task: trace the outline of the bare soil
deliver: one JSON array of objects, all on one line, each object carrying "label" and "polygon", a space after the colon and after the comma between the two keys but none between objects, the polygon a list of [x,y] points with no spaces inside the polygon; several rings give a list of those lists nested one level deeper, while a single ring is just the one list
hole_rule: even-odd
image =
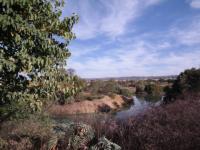
[{"label": "bare soil", "polygon": [[86,101],[76,102],[71,104],[61,105],[53,105],[49,110],[50,114],[54,116],[59,116],[77,114],[95,113],[104,112],[109,112],[113,110],[118,110],[122,108],[128,104],[131,100],[122,96],[118,95],[115,95],[114,98],[112,98],[108,96],[104,96],[104,97],[100,99],[96,99],[92,101],[84,100]]}]

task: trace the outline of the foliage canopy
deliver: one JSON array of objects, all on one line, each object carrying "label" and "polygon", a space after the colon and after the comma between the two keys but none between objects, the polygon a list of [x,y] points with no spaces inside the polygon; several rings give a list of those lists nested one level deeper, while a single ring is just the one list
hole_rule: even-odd
[{"label": "foliage canopy", "polygon": [[[62,13],[61,8],[64,4],[64,0],[0,0],[0,119],[11,116],[17,117],[40,110],[46,99],[52,99],[55,95],[55,91],[62,91],[70,95],[75,94],[79,87],[75,86],[74,81],[77,79],[72,76],[68,76],[60,70],[66,65],[66,59],[71,55],[67,47],[70,41],[76,37],[72,31],[73,25],[78,22],[78,17],[74,14],[70,17],[61,18]],[[62,82],[64,81],[70,86],[61,87],[58,83]]]}]

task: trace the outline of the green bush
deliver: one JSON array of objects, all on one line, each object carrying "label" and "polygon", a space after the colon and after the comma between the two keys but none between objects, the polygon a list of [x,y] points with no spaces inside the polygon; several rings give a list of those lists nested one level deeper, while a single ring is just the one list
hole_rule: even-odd
[{"label": "green bush", "polygon": [[185,71],[181,73],[173,83],[172,87],[170,89],[169,87],[165,88],[166,94],[165,102],[168,102],[176,100],[178,98],[183,98],[184,94],[190,93],[191,94],[198,94],[200,91],[200,69],[197,69],[194,68],[186,70]]},{"label": "green bush", "polygon": [[103,95],[101,94],[95,93],[91,93],[79,92],[81,93],[77,93],[73,98],[75,102],[78,102],[86,100],[90,100],[91,101],[95,99],[99,99],[103,98]]},{"label": "green bush", "polygon": [[119,90],[118,94],[128,97],[130,97],[134,95],[133,91],[129,90],[131,89],[121,87]]},{"label": "green bush", "polygon": [[89,86],[87,87],[86,87],[85,91],[96,94],[100,92],[103,88],[104,86],[104,82],[100,81],[91,81]]},{"label": "green bush", "polygon": [[136,86],[136,94],[141,94],[145,92],[145,86],[144,82],[141,81],[137,83]]},{"label": "green bush", "polygon": [[114,93],[118,93],[120,88],[120,85],[116,82],[112,80],[108,81],[106,81],[103,87],[100,92],[103,94]]},{"label": "green bush", "polygon": [[163,91],[162,87],[157,84],[153,83],[155,84],[148,84],[146,85],[144,90],[148,95],[157,96],[161,95]]}]

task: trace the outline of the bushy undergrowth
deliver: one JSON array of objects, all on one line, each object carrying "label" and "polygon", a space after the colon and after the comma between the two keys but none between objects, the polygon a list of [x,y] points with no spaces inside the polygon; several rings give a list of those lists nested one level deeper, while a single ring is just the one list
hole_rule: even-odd
[{"label": "bushy undergrowth", "polygon": [[48,141],[52,134],[51,127],[51,121],[46,117],[38,117],[34,115],[35,116],[30,117],[30,119],[23,120],[9,121],[5,122],[1,124],[0,135],[0,149],[5,150],[25,150],[42,149],[47,149],[47,145]]},{"label": "bushy undergrowth", "polygon": [[96,129],[96,133],[100,136],[104,135],[113,141],[121,146],[123,150],[200,150],[200,108],[200,100],[193,100],[191,99],[183,101],[179,100],[174,103],[164,106],[153,108],[144,113],[137,116],[131,117],[126,121],[113,121],[109,120],[105,122],[94,121],[88,122]]},{"label": "bushy undergrowth", "polygon": [[99,99],[103,98],[103,95],[101,94],[89,93],[83,92],[81,92],[77,94],[74,98],[75,101],[77,102],[87,100],[91,101],[95,99]]},{"label": "bushy undergrowth", "polygon": [[52,122],[48,122],[48,119],[46,120],[36,117],[29,120],[8,121],[1,125],[0,136],[0,150],[58,150],[101,150],[99,149],[106,150],[121,150],[120,146],[112,142],[103,136],[99,138],[95,133],[91,126],[81,123],[74,122],[70,120],[64,123]]}]

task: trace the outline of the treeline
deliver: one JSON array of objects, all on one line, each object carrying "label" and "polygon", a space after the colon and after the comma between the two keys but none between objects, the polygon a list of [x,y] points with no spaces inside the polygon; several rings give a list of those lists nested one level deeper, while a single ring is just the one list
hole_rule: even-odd
[{"label": "treeline", "polygon": [[115,94],[122,95],[126,97],[131,97],[135,95],[141,96],[144,97],[148,97],[147,99],[151,101],[153,101],[160,100],[163,95],[165,94],[165,90],[166,88],[171,86],[173,81],[174,80],[157,80],[159,81],[153,80],[143,80],[139,81],[129,80],[125,81],[109,80],[104,81],[102,80],[98,80],[84,81],[83,79],[83,88],[80,92],[66,100],[66,103],[71,103],[71,102],[87,100],[93,100],[101,98],[106,95],[111,97],[112,98],[113,98]]}]

